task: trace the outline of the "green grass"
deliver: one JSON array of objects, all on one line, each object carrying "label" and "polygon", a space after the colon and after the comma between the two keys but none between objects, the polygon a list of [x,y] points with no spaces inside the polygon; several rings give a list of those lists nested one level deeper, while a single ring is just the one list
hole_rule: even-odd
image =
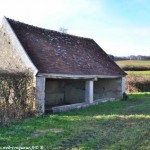
[{"label": "green grass", "polygon": [[44,146],[44,150],[50,150],[61,149],[68,150],[72,149],[76,150],[78,149],[82,150],[103,149],[111,150],[130,149],[140,149],[146,150],[150,149],[150,92],[148,93],[129,94],[129,100],[125,101],[108,102],[86,108],[80,110],[76,110],[60,114],[49,115],[42,117],[32,118],[22,121],[15,123],[11,126],[7,128],[5,127],[0,127],[0,147],[3,146]]},{"label": "green grass", "polygon": [[116,61],[117,64],[122,67],[127,66],[131,66],[144,67],[142,66],[146,67],[150,67],[150,61],[148,60],[143,61],[145,60],[126,60],[124,61]]},{"label": "green grass", "polygon": [[150,76],[150,71],[126,71],[126,73],[130,75],[131,74],[145,76]]},{"label": "green grass", "polygon": [[150,61],[135,60],[126,60],[124,61],[116,61],[116,62],[123,70],[128,71],[149,71],[150,69]]}]

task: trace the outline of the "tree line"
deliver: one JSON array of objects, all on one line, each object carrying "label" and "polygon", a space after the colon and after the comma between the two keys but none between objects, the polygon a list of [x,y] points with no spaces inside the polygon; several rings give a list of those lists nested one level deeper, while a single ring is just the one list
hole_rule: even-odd
[{"label": "tree line", "polygon": [[138,55],[122,56],[118,56],[110,55],[108,56],[115,61],[122,60],[150,60],[150,56]]}]

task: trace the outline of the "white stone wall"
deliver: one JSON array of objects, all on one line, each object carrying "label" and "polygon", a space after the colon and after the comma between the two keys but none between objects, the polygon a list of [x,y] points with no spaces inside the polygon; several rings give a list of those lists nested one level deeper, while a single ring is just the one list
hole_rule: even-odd
[{"label": "white stone wall", "polygon": [[8,22],[6,18],[4,18],[0,28],[0,70],[8,71],[19,72],[26,72],[27,70],[31,72],[35,75],[37,73],[37,69],[32,62],[25,51],[15,34]]}]

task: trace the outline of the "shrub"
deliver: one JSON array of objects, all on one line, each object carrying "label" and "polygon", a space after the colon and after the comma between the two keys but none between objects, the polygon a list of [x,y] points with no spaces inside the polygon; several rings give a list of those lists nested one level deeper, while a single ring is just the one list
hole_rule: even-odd
[{"label": "shrub", "polygon": [[124,71],[149,71],[150,69],[150,67],[146,66],[134,66],[130,65],[126,65],[121,67]]},{"label": "shrub", "polygon": [[34,82],[33,81],[33,77],[28,74],[22,73],[12,74],[14,73],[1,73],[0,76],[0,123],[3,125],[8,125],[12,122],[18,120],[34,115],[34,114],[37,110],[36,104],[35,101],[35,96],[34,98],[35,93],[34,86],[33,87]]},{"label": "shrub", "polygon": [[146,77],[133,74],[131,74],[127,76],[126,79],[126,92],[130,92],[128,93],[135,92],[146,92],[150,91],[150,77]]}]

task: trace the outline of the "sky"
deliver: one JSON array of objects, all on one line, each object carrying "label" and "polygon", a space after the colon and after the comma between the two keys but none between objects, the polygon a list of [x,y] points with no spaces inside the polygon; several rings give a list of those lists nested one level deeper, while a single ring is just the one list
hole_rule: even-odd
[{"label": "sky", "polygon": [[2,20],[3,16],[19,21],[43,28],[59,31],[61,27],[68,29],[67,33],[79,36],[86,37],[94,39],[105,52],[117,56],[142,55],[150,55],[150,0],[0,0],[0,20]]}]

